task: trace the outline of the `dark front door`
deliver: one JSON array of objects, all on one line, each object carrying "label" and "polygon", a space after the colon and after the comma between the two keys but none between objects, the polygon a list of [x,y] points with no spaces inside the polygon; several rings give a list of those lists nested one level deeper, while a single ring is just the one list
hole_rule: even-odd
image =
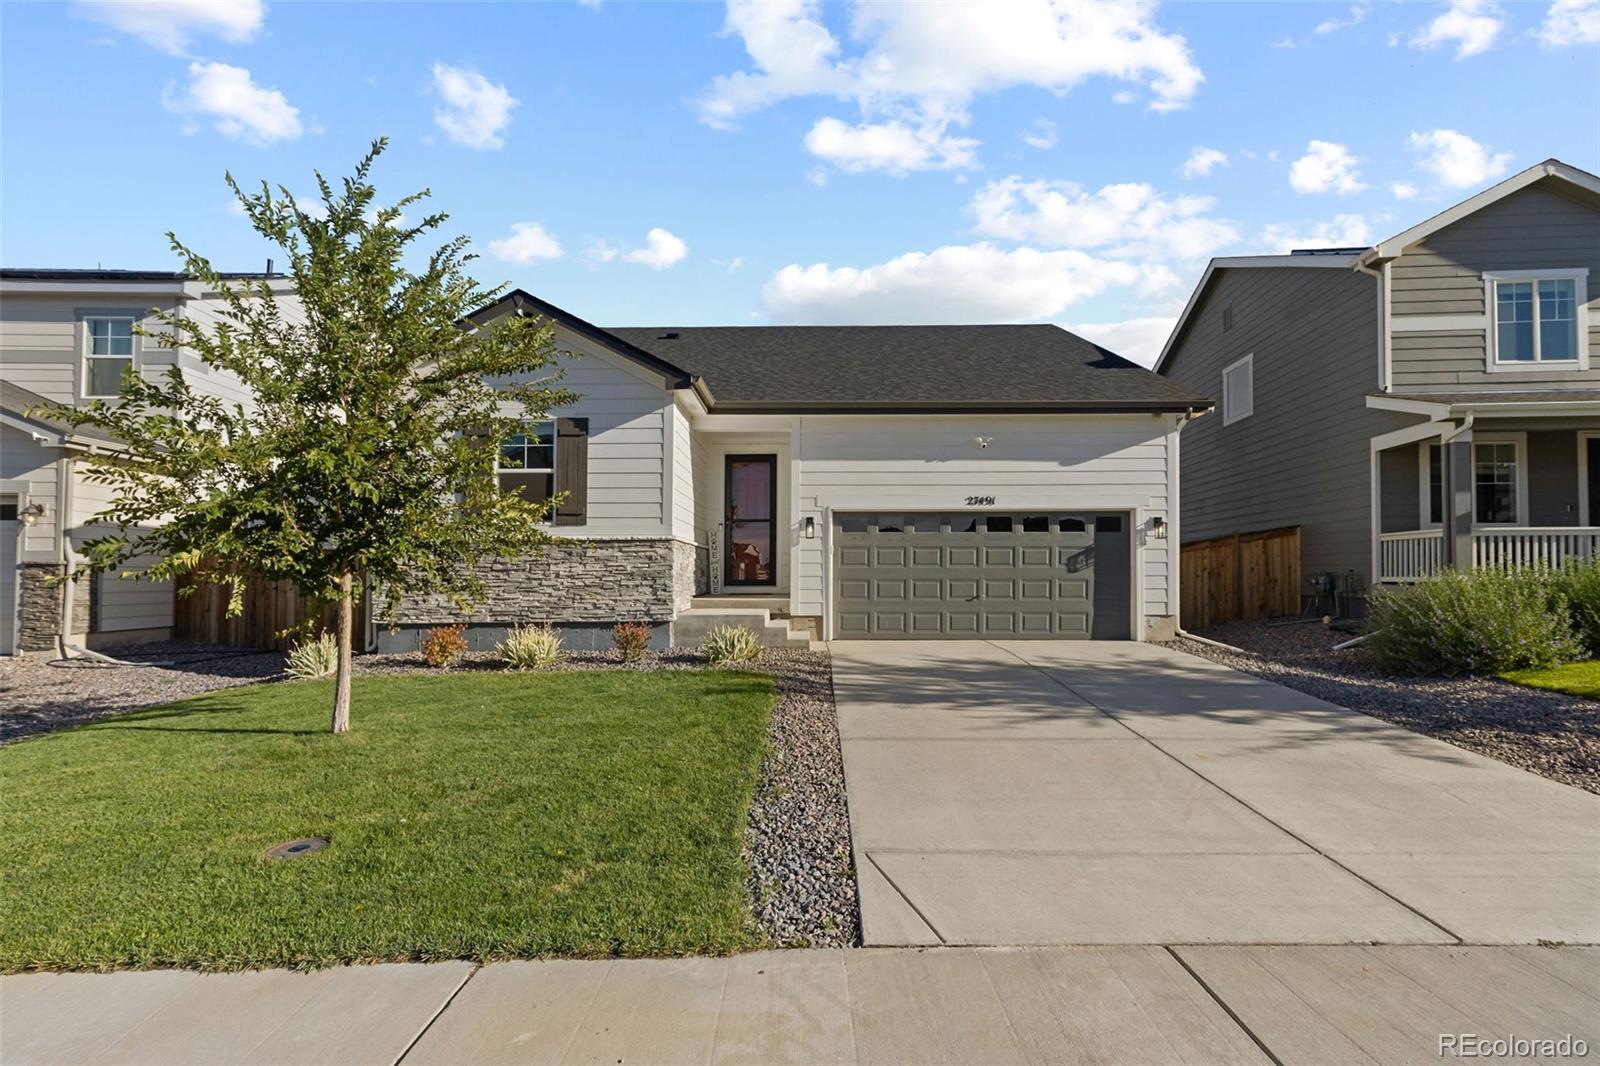
[{"label": "dark front door", "polygon": [[1582,489],[1587,493],[1589,521],[1591,525],[1600,524],[1600,438],[1589,437],[1585,438],[1587,475],[1587,483]]},{"label": "dark front door", "polygon": [[776,455],[729,455],[726,459],[726,531],[725,584],[729,586],[772,586],[776,584]]}]

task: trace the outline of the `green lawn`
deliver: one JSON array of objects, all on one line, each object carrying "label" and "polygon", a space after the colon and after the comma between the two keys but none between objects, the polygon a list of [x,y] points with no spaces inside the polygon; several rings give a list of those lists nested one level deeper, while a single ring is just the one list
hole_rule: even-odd
[{"label": "green lawn", "polygon": [[[758,945],[739,848],[775,696],[768,676],[721,671],[605,672],[545,674],[473,673],[357,679],[350,735],[326,734],[332,692],[328,683],[275,684],[226,691],[32,740],[0,750],[0,970],[177,966],[224,968],[368,960],[725,953]],[[313,834],[332,838],[324,852],[271,862],[262,853],[275,843]]]},{"label": "green lawn", "polygon": [[1528,669],[1508,672],[1501,675],[1503,679],[1526,686],[1554,691],[1591,699],[1600,699],[1600,660],[1588,660],[1545,669]]}]

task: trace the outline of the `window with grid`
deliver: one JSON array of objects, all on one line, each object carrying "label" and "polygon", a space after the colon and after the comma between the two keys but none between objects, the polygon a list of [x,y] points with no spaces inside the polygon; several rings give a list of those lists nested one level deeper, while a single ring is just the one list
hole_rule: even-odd
[{"label": "window with grid", "polygon": [[1519,521],[1518,506],[1518,477],[1517,448],[1514,442],[1475,442],[1474,447],[1474,505],[1476,522],[1487,524],[1514,524]]},{"label": "window with grid", "polygon": [[86,397],[97,398],[113,397],[119,394],[123,372],[133,366],[133,318],[103,317],[92,317],[85,320],[85,374],[83,392]]},{"label": "window with grid", "polygon": [[1580,275],[1496,279],[1491,279],[1493,317],[1491,358],[1495,364],[1504,367],[1526,367],[1546,363],[1574,363],[1582,357],[1583,332],[1580,328],[1579,313],[1586,298],[1586,282]]},{"label": "window with grid", "polygon": [[538,502],[551,498],[555,492],[555,459],[556,437],[554,423],[527,424],[523,432],[512,435],[503,443],[497,462],[497,474],[502,491],[516,491],[531,501]]}]

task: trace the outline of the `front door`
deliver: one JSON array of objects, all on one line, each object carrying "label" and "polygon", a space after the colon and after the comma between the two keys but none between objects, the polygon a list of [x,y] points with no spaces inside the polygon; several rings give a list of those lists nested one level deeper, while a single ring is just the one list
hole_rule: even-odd
[{"label": "front door", "polygon": [[771,586],[776,585],[776,455],[729,455],[726,459],[725,502],[726,554],[724,559],[725,585],[738,587]]}]

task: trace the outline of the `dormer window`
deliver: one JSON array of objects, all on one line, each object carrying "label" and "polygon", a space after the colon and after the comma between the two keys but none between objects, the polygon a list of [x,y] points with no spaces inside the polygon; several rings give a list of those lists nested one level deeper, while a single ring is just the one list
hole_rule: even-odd
[{"label": "dormer window", "polygon": [[1580,318],[1587,301],[1587,270],[1514,271],[1485,275],[1487,300],[1491,315],[1488,349],[1490,371],[1574,368],[1587,369],[1587,332]]}]

